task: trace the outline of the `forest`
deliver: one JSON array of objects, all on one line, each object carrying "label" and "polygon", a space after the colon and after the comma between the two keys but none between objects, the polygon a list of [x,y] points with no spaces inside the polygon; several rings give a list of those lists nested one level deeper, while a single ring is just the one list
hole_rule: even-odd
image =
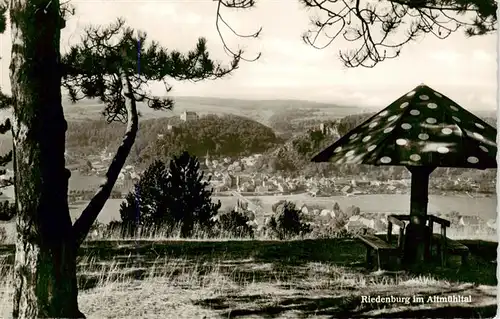
[{"label": "forest", "polygon": [[[272,129],[247,118],[229,114],[220,116],[214,115],[201,116],[197,121],[182,122],[178,117],[172,117],[144,120],[141,124],[136,141],[129,157],[129,162],[139,164],[143,163],[147,164],[157,158],[166,158],[185,150],[196,156],[204,156],[208,153],[215,157],[225,157],[246,156],[251,154],[264,152],[282,143],[281,139],[277,137]],[[83,157],[92,154],[97,154],[107,148],[112,150],[118,146],[123,136],[124,125],[117,123],[108,124],[104,121],[69,122],[67,136],[67,147],[72,154]]]}]

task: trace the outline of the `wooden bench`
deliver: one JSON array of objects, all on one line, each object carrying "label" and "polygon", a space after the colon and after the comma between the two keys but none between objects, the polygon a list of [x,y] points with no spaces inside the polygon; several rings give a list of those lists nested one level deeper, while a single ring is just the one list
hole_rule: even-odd
[{"label": "wooden bench", "polygon": [[[430,238],[430,248],[435,241],[437,244],[437,254],[440,255],[442,267],[446,265],[447,257],[447,253],[453,255],[457,255],[461,256],[462,265],[466,265],[469,253],[469,248],[462,244],[457,241],[447,238],[446,233],[446,228],[450,227],[451,223],[447,220],[432,215],[428,215],[428,223],[430,232],[432,235]],[[440,234],[433,234],[433,227],[434,223],[440,224]]]},{"label": "wooden bench", "polygon": [[[446,237],[446,228],[451,226],[451,223],[447,220],[438,217],[433,215],[427,215],[427,224],[430,234],[433,234],[429,238],[429,247],[427,247],[426,255],[432,258],[432,247],[435,242],[437,249],[436,248],[437,253],[440,257],[442,267],[446,265],[447,257],[447,253],[453,255],[460,255],[463,266],[467,264],[467,260],[469,253],[468,247],[458,242],[459,241],[452,240]],[[403,221],[409,221],[411,216],[407,215],[389,215],[394,218]],[[434,234],[433,231],[434,223],[441,225],[440,234]]]},{"label": "wooden bench", "polygon": [[[372,250],[376,252],[378,270],[381,270],[381,255],[384,254],[395,255],[399,258],[401,258],[403,250],[404,239],[404,232],[405,226],[404,222],[390,216],[388,218],[388,224],[387,241],[384,240],[374,235],[366,234],[366,228],[364,234],[357,236],[360,241],[366,246],[367,250],[366,259],[367,267],[370,267],[372,263],[371,254],[372,254]],[[397,245],[392,243],[392,225],[394,224],[398,225],[400,229],[399,234]]]}]

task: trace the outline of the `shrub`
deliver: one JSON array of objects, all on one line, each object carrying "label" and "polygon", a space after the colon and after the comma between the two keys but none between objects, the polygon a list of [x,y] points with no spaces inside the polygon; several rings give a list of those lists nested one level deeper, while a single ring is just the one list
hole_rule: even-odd
[{"label": "shrub", "polygon": [[254,230],[250,223],[250,219],[247,214],[233,210],[225,213],[220,214],[218,224],[220,231],[221,235],[229,236],[234,237],[247,237],[254,238]]},{"label": "shrub", "polygon": [[280,239],[285,239],[290,238],[296,236],[302,236],[312,231],[309,224],[302,221],[304,217],[300,210],[296,208],[295,204],[291,202],[285,201],[276,207],[276,211],[270,220],[267,226],[271,229],[272,234]]},{"label": "shrub", "polygon": [[184,152],[179,156],[174,156],[167,170],[165,163],[157,160],[149,166],[135,186],[134,191],[129,193],[120,208],[120,214],[125,228],[131,236],[139,225],[151,230],[158,229],[173,229],[180,226],[180,237],[187,237],[191,236],[195,227],[208,233],[214,224],[213,219],[221,205],[220,201],[216,204],[211,201],[213,189],[208,189],[210,178],[203,180],[204,172],[200,170],[200,165],[197,158],[188,154]]}]

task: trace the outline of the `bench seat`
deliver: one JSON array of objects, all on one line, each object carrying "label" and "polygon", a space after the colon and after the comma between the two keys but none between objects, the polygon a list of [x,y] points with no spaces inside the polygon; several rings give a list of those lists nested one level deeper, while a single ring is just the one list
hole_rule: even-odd
[{"label": "bench seat", "polygon": [[[457,255],[461,256],[462,260],[462,264],[464,265],[467,263],[467,259],[469,254],[469,248],[458,241],[452,240],[446,237],[444,241],[445,243],[446,248],[446,252],[453,255]],[[432,235],[433,239],[433,242],[438,243],[438,250],[442,250],[441,246],[443,241],[443,235],[439,234],[434,234]]]},{"label": "bench seat", "polygon": [[371,247],[372,249],[377,250],[397,250],[398,248],[396,244],[393,244],[389,243],[374,235],[371,235],[367,234],[365,235],[358,235],[358,239],[359,239],[366,245]]}]

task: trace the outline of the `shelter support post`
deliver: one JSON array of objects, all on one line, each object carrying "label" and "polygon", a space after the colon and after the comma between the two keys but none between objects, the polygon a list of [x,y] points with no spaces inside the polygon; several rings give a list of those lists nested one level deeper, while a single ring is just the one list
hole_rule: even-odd
[{"label": "shelter support post", "polygon": [[435,167],[415,167],[408,167],[407,168],[411,173],[411,187],[410,210],[410,222],[406,230],[404,250],[404,256],[403,261],[407,264],[416,264],[423,263],[426,256],[426,250],[430,249],[427,242],[429,238],[428,230],[426,226],[427,214],[428,200],[429,180],[430,174],[434,171]]}]

